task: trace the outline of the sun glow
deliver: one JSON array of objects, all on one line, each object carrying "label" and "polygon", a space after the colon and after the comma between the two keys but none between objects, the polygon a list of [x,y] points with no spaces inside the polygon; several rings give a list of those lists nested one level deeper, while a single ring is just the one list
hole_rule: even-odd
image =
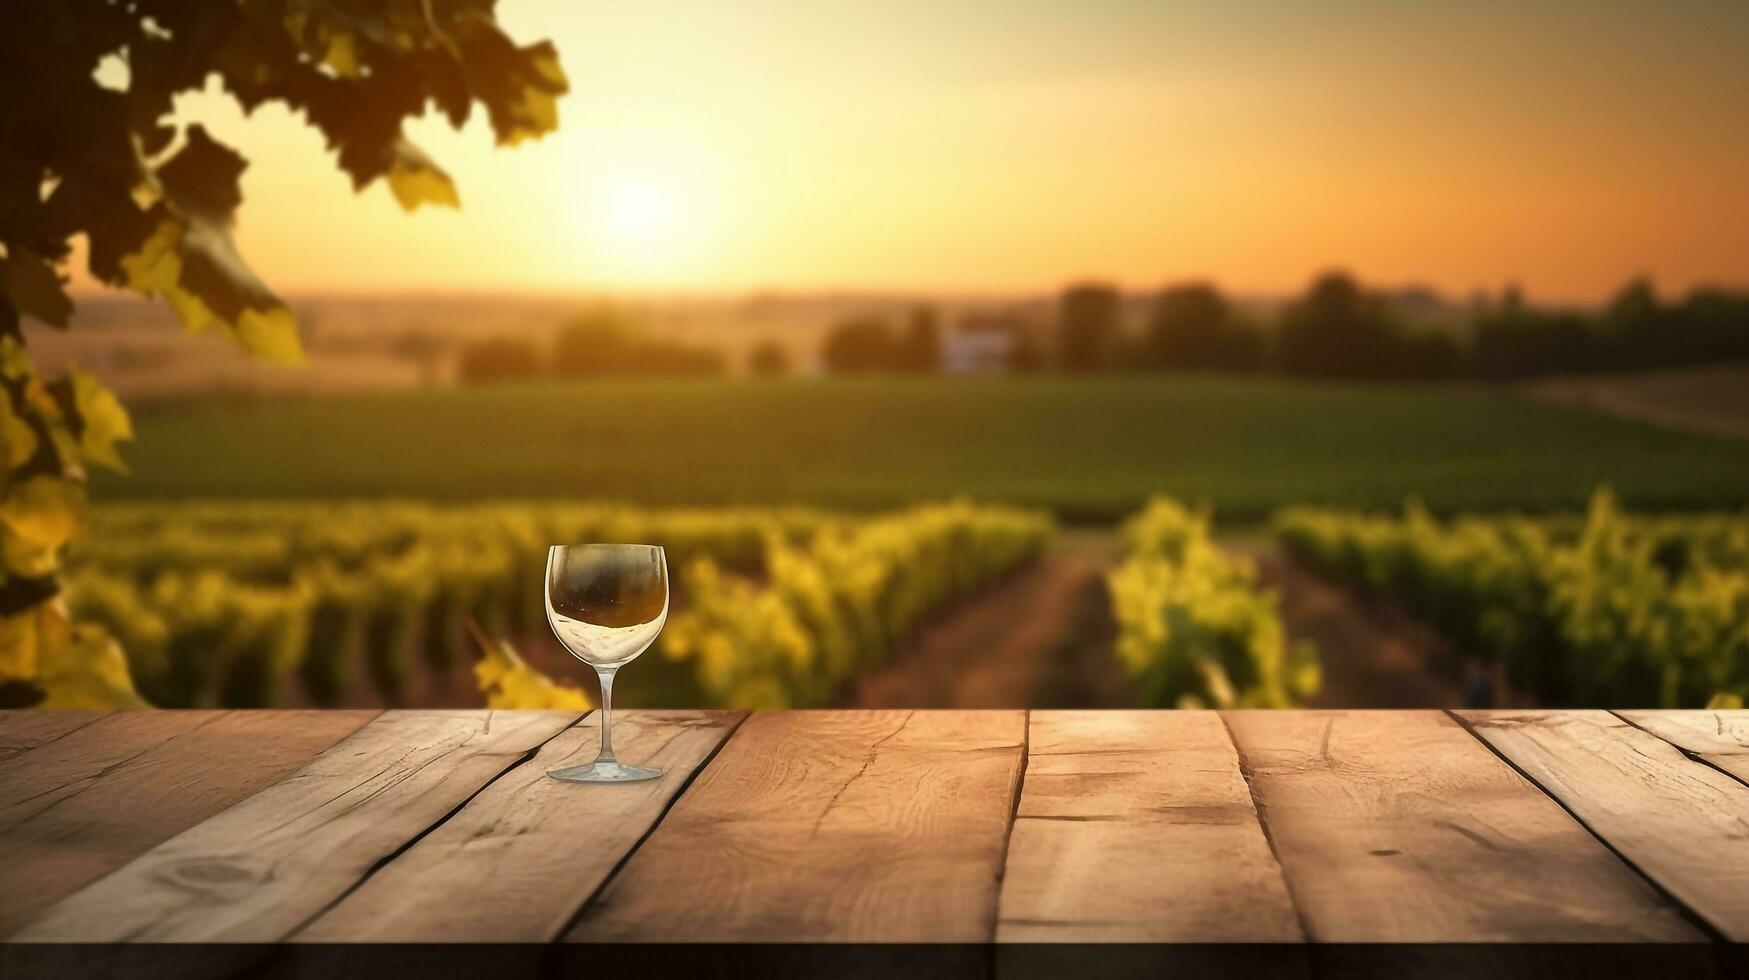
[{"label": "sun glow", "polygon": [[717,200],[721,199],[714,169],[691,140],[670,131],[624,130],[603,127],[563,141],[563,184],[568,188],[571,234],[578,247],[577,262],[589,277],[652,284],[683,281],[696,276],[710,249]]},{"label": "sun glow", "polygon": [[676,218],[673,199],[665,189],[653,183],[635,181],[617,184],[609,191],[608,222],[613,235],[629,243],[644,246],[656,246],[674,233]]}]

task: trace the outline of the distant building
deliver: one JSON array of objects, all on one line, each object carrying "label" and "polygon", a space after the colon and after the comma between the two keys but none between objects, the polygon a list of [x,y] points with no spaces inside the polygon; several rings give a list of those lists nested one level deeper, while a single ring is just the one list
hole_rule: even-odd
[{"label": "distant building", "polygon": [[996,374],[1009,372],[1024,324],[1017,318],[1007,314],[970,313],[961,317],[953,331],[945,338],[942,348],[942,369],[944,373],[958,375]]}]

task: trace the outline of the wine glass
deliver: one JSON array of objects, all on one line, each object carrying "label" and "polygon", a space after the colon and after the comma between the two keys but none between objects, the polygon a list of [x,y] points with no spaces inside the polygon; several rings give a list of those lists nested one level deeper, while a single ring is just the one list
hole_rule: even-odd
[{"label": "wine glass", "polygon": [[552,778],[581,782],[624,782],[659,777],[661,770],[626,765],[616,760],[611,739],[611,689],[616,672],[650,646],[664,626],[668,614],[669,591],[664,549],[658,546],[624,544],[588,544],[550,547],[544,585],[548,622],[562,645],[575,657],[596,669],[601,691],[601,743],[598,758],[590,764],[550,771]]}]

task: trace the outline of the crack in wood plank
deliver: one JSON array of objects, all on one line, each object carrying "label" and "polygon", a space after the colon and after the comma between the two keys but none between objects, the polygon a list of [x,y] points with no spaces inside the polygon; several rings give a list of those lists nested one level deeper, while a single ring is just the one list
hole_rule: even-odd
[{"label": "crack in wood plank", "polygon": [[22,804],[71,787],[78,786],[72,792],[58,798],[40,810],[19,817],[14,823],[21,823],[35,818],[50,810],[60,803],[78,796],[109,775],[124,768],[134,761],[175,741],[223,719],[230,712],[219,712],[187,730],[178,732],[163,741],[148,745],[132,755],[110,763],[96,771],[13,801],[13,805]]},{"label": "crack in wood plank", "polygon": [[880,748],[903,731],[916,715],[915,710],[906,713],[897,728],[870,745],[867,756],[859,769],[852,774],[827,801],[824,808],[815,820],[809,834],[809,841],[817,838],[821,826],[836,806],[844,794],[854,783],[865,775],[878,756]]},{"label": "crack in wood plank", "polygon": [[1476,728],[1476,722],[1486,720],[1489,727],[1510,731],[1536,727],[1537,719],[1532,716],[1476,711],[1462,712],[1445,709],[1446,714],[1461,728],[1484,746],[1519,777],[1542,793],[1603,847],[1667,903],[1694,929],[1714,942],[1730,942],[1726,936],[1706,917],[1679,898],[1654,875],[1644,868],[1575,809],[1570,802],[1520,763]]},{"label": "crack in wood plank", "polygon": [[[1627,710],[1611,710],[1611,714],[1633,727],[1667,743],[1692,761],[1716,770],[1749,787],[1749,735],[1736,733],[1726,728],[1727,715],[1740,716],[1746,720],[1745,730],[1749,732],[1749,711],[1726,712],[1722,710],[1704,711],[1668,710],[1653,712]],[[1712,724],[1711,741],[1718,744],[1707,744],[1707,738],[1685,723],[1697,715],[1709,715]]]},{"label": "crack in wood plank", "polygon": [[1257,807],[1310,938],[1318,942],[1530,942],[1701,941],[1703,935],[1537,787],[1523,779],[1449,716],[1439,711],[1241,711],[1224,712]]},{"label": "crack in wood plank", "polygon": [[[1283,863],[1281,850],[1270,823],[1266,806],[1257,793],[1252,766],[1243,747],[1233,733],[1230,719],[1225,712],[1220,712],[1219,717],[1238,761],[1238,768],[1249,795],[1256,818],[1289,898],[1301,937],[1306,940],[1315,940],[1315,935],[1310,927],[1305,910]],[[1334,717],[1324,726],[1321,755],[1327,760],[1329,756],[1328,744],[1334,727]]]},{"label": "crack in wood plank", "polygon": [[[47,909],[18,935],[20,939],[40,938],[269,941],[282,939],[317,911],[362,882],[400,851],[451,816],[483,787],[526,761],[530,746],[543,744],[581,718],[576,712],[516,712],[514,725],[495,717],[487,738],[484,712],[386,712],[304,766],[301,779],[284,780],[152,849],[126,866]],[[375,774],[363,783],[348,768],[363,763]],[[405,769],[394,773],[384,760],[397,760]],[[304,815],[287,823],[286,812]],[[337,794],[324,783],[347,788]]]},{"label": "crack in wood plank", "polygon": [[[0,744],[0,763],[5,763],[36,750],[50,745],[95,723],[111,717],[111,713],[96,711],[66,711],[29,709],[25,710],[12,710],[7,713],[12,717],[71,715],[81,716],[76,724],[38,742]],[[11,739],[16,736],[10,731],[0,731],[0,739]]]}]

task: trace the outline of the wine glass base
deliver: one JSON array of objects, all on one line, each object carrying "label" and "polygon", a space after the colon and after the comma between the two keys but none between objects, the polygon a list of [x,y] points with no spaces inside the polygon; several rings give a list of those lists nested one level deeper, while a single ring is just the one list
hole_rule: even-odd
[{"label": "wine glass base", "polygon": [[647,780],[659,777],[663,773],[659,769],[631,766],[616,762],[596,762],[584,765],[549,771],[548,775],[555,779],[574,782],[630,782]]}]

